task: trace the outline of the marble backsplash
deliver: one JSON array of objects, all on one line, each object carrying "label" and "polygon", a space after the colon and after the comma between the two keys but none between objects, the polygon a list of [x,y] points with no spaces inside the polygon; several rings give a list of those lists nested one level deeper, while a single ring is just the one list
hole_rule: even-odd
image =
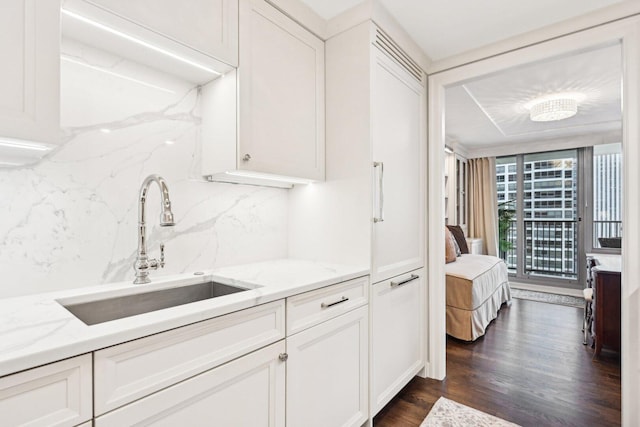
[{"label": "marble backsplash", "polygon": [[36,165],[0,170],[1,213],[0,232],[0,298],[132,279],[137,243],[138,191],[144,177],[153,173],[163,176],[168,184],[177,225],[165,228],[158,227],[160,196],[155,184],[149,192],[147,218],[150,256],[158,257],[160,241],[166,243],[166,268],[150,272],[152,277],[285,257],[287,253],[287,189],[204,182],[200,173],[201,149],[198,87],[179,78],[65,39],[61,65],[61,120],[65,136],[64,144]]}]

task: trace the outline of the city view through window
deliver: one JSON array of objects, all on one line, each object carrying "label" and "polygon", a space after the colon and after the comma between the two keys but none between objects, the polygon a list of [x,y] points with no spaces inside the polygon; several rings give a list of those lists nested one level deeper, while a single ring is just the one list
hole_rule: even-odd
[{"label": "city view through window", "polygon": [[[578,206],[579,193],[593,201],[591,215],[584,215],[585,227],[592,239],[592,249],[620,246],[621,228],[621,148],[619,143],[593,147],[592,156],[584,161],[591,163],[586,167],[579,162],[578,149],[498,158],[496,162],[496,176],[499,213],[500,255],[506,261],[511,273],[517,273],[520,261],[522,274],[529,276],[548,276],[567,279],[576,279],[578,271],[578,244],[588,236],[579,236],[578,221],[580,217]],[[580,189],[579,169],[594,171],[592,184]],[[585,193],[590,191],[592,198]]]}]

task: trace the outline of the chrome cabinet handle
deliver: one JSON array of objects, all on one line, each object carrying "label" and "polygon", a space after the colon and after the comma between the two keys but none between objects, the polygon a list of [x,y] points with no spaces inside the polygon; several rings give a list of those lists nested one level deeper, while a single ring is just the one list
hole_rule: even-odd
[{"label": "chrome cabinet handle", "polygon": [[380,167],[380,172],[378,176],[378,189],[379,195],[378,199],[379,203],[378,210],[379,210],[378,215],[373,218],[374,223],[383,222],[384,220],[384,191],[383,187],[384,177],[384,162],[373,162],[373,167],[375,168]]},{"label": "chrome cabinet handle", "polygon": [[288,355],[287,353],[282,353],[280,354],[279,355],[279,360],[283,362],[285,362],[287,361],[289,356]]},{"label": "chrome cabinet handle", "polygon": [[330,303],[321,303],[321,308],[324,309],[343,303],[349,300],[349,299],[350,298],[342,296],[340,300]]},{"label": "chrome cabinet handle", "polygon": [[251,160],[251,155],[249,154],[245,154],[242,159],[243,161],[247,162]]},{"label": "chrome cabinet handle", "polygon": [[398,287],[408,283],[417,279],[420,277],[419,275],[411,274],[412,275],[408,278],[397,282],[391,281],[390,284],[391,287]]}]

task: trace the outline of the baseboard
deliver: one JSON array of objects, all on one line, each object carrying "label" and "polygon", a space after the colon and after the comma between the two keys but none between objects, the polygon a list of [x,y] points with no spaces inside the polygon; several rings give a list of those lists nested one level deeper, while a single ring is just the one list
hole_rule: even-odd
[{"label": "baseboard", "polygon": [[573,289],[557,287],[541,285],[520,283],[511,281],[509,283],[511,288],[533,291],[543,292],[557,294],[562,295],[566,295],[578,297],[582,297],[583,293],[581,289]]}]

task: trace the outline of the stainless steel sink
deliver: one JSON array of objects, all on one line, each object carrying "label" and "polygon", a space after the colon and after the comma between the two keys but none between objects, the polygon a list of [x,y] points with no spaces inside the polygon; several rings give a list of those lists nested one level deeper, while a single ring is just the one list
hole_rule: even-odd
[{"label": "stainless steel sink", "polygon": [[61,305],[86,324],[93,325],[109,321],[128,317],[163,309],[182,305],[244,291],[248,289],[214,282],[206,282],[190,285],[158,290],[79,303],[67,303],[60,301]]}]

